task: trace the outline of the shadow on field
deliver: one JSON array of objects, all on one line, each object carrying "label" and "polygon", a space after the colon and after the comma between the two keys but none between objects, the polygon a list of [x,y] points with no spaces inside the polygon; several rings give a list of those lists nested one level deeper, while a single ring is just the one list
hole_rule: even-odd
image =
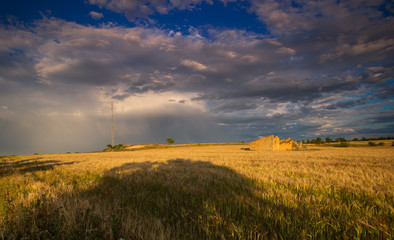
[{"label": "shadow on field", "polygon": [[[128,163],[108,171],[95,188],[82,193],[80,197],[87,198],[97,204],[93,211],[100,212],[100,216],[92,216],[97,223],[97,230],[104,218],[110,220],[99,235],[91,235],[97,238],[156,239],[163,235],[165,239],[245,239],[276,238],[280,236],[289,238],[302,229],[295,229],[285,225],[286,221],[280,219],[287,219],[290,225],[291,219],[300,219],[309,217],[306,211],[288,207],[280,203],[265,199],[256,196],[256,192],[266,190],[261,188],[253,181],[227,167],[214,165],[210,162],[176,159],[165,162]],[[112,236],[106,235],[111,232]]]},{"label": "shadow on field", "polygon": [[[0,186],[0,191],[5,192],[0,198],[0,239],[167,239],[351,239],[391,239],[392,233],[389,226],[393,222],[390,209],[382,213],[357,210],[357,206],[373,209],[377,206],[368,195],[345,191],[341,192],[333,187],[320,193],[312,189],[301,189],[295,185],[272,181],[258,182],[227,167],[215,165],[209,162],[183,159],[173,159],[163,162],[127,163],[104,172],[83,169],[79,171],[64,169],[60,171],[51,171],[36,184],[32,192],[28,189],[23,189],[24,182],[19,182],[17,177],[14,182],[4,180]],[[39,162],[43,159],[29,159],[13,163],[15,168],[21,167],[21,170],[32,171],[62,164],[55,160]],[[371,223],[375,220],[382,222],[379,229],[357,224],[356,220],[368,214],[380,214],[379,218],[370,218]],[[24,205],[15,203],[13,199],[24,200],[25,195],[31,198],[31,203]],[[359,204],[353,209],[352,201]]]},{"label": "shadow on field", "polygon": [[[29,207],[21,210],[21,219],[10,218],[4,233],[10,239],[125,239],[300,239],[305,226],[302,220],[311,218],[308,209],[301,207],[296,208],[285,206],[281,200],[275,197],[262,197],[271,190],[225,166],[218,166],[209,162],[174,159],[162,162],[127,163],[109,170],[102,175],[96,175],[92,173],[85,173],[72,180],[73,191],[54,198],[43,195]],[[27,163],[31,160],[18,163],[31,167],[41,167]],[[94,187],[86,188],[86,183],[92,182]],[[59,164],[55,161],[50,161],[46,164]],[[0,240],[2,234],[0,228]]]},{"label": "shadow on field", "polygon": [[32,158],[30,159],[26,159],[18,161],[3,161],[6,159],[1,159],[3,160],[0,164],[0,177],[7,175],[11,175],[17,173],[21,173],[21,174],[29,172],[41,171],[53,169],[53,167],[63,165],[68,165],[76,163],[74,162],[64,162],[56,160],[47,160],[43,161],[42,158]]}]

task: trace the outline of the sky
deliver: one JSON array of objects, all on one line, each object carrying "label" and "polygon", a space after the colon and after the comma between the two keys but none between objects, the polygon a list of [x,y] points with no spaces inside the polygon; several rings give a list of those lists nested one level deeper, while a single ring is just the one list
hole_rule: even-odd
[{"label": "sky", "polygon": [[115,144],[131,144],[166,143],[166,138],[173,138],[176,143],[227,142],[249,142],[273,133],[281,138],[290,137],[296,140],[331,137],[354,138],[388,136],[394,136],[394,2],[385,0],[314,1],[264,0],[46,0],[37,1],[17,0],[1,0],[0,5],[0,155],[45,153],[99,151],[111,142],[111,101],[114,105]]}]

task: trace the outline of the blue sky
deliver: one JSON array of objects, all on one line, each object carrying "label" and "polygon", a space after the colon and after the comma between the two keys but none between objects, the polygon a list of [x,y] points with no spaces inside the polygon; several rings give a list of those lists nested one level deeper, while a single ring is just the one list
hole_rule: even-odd
[{"label": "blue sky", "polygon": [[6,0],[0,2],[0,154],[13,154],[43,152],[91,151],[99,150],[111,141],[110,110],[111,100],[115,106],[116,144],[165,143],[166,137],[173,137],[177,143],[251,141],[266,135],[275,134],[281,138],[308,139],[319,137],[374,137],[394,135],[393,83],[394,29],[394,4],[390,1],[379,0],[363,1],[354,0],[344,1],[210,0],[124,0],[38,1]]}]

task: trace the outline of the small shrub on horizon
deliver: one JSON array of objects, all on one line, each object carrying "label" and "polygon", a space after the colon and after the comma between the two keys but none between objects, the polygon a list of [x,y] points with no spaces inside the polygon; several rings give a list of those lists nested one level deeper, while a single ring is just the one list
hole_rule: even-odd
[{"label": "small shrub on horizon", "polygon": [[338,145],[338,147],[348,147],[351,145],[347,142],[340,142]]},{"label": "small shrub on horizon", "polygon": [[379,145],[380,146],[384,146],[386,144],[383,142],[379,142],[378,146]]},{"label": "small shrub on horizon", "polygon": [[335,139],[335,142],[347,142],[347,140],[345,138],[339,137]]},{"label": "small shrub on horizon", "polygon": [[122,145],[124,144],[120,144],[112,146],[111,144],[107,144],[106,147],[108,148],[101,150],[104,151],[121,151],[125,149],[126,148]]},{"label": "small shrub on horizon", "polygon": [[378,145],[374,142],[370,142],[372,141],[368,142],[369,146],[376,146]]}]

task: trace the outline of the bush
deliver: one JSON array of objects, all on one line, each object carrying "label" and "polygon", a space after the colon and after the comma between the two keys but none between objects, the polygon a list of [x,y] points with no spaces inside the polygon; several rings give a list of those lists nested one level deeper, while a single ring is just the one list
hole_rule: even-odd
[{"label": "bush", "polygon": [[351,145],[347,142],[340,142],[340,144],[338,144],[338,147],[348,147]]},{"label": "bush", "polygon": [[379,145],[380,146],[384,146],[386,144],[383,142],[379,142],[378,146]]},{"label": "bush", "polygon": [[120,151],[124,149],[123,144],[119,144],[112,147],[112,149],[116,151]]},{"label": "bush", "polygon": [[125,146],[124,148],[123,144],[120,144],[112,146],[111,144],[107,144],[106,146],[108,147],[102,151],[120,151],[125,150]]},{"label": "bush", "polygon": [[374,142],[370,142],[372,141],[368,142],[369,146],[376,146],[378,145]]},{"label": "bush", "polygon": [[171,138],[167,138],[166,141],[167,139],[167,143],[172,144],[176,141],[175,140]]},{"label": "bush", "polygon": [[394,146],[394,140],[392,143],[392,146]]}]

